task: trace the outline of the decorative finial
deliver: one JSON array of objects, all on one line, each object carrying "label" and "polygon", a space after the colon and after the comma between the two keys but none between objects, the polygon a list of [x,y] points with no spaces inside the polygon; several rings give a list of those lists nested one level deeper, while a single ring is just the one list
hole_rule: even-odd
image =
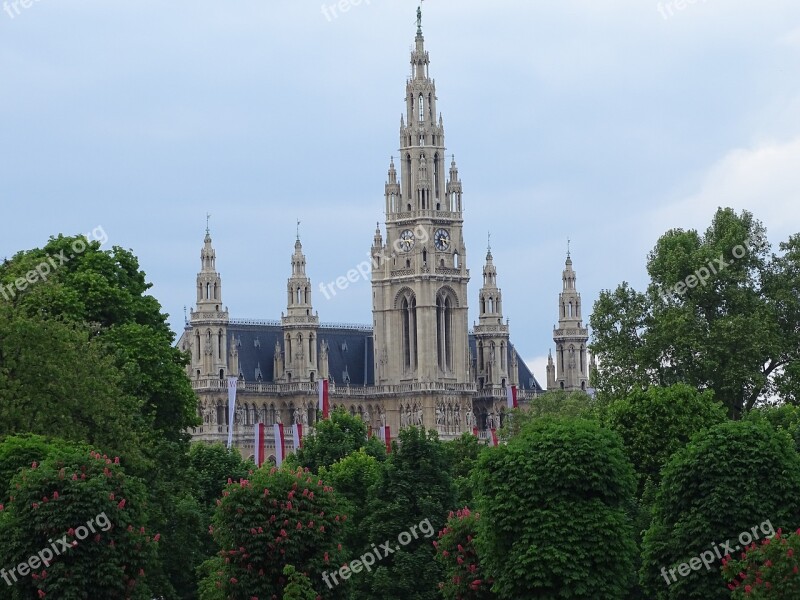
[{"label": "decorative finial", "polygon": [[421,3],[417,10],[417,33],[418,35],[422,35],[422,16]]},{"label": "decorative finial", "polygon": [[487,252],[490,253],[491,253],[491,234],[492,233],[488,232],[488,239]]},{"label": "decorative finial", "polygon": [[211,214],[209,213],[207,213],[206,218],[207,222],[206,231],[206,235],[209,235],[210,233],[210,220]]},{"label": "decorative finial", "polygon": [[300,238],[299,233],[299,229],[301,222],[298,218],[297,223],[297,228],[296,232],[297,240],[299,241]]},{"label": "decorative finial", "polygon": [[185,304],[183,308],[184,310],[184,317],[185,323],[188,323],[187,308]]},{"label": "decorative finial", "polygon": [[571,241],[569,237],[567,241],[568,243],[567,259],[568,258],[570,258],[570,243]]}]

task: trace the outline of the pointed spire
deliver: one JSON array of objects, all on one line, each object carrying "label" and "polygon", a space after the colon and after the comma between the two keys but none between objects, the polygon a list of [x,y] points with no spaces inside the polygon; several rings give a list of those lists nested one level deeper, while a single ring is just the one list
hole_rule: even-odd
[{"label": "pointed spire", "polygon": [[488,264],[492,262],[491,243],[491,234],[492,233],[488,232],[487,254],[486,258]]}]

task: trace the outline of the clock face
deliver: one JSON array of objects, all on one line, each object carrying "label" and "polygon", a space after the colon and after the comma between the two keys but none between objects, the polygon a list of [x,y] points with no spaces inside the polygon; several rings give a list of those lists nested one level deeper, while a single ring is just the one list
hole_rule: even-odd
[{"label": "clock face", "polygon": [[450,245],[450,236],[448,231],[440,228],[435,232],[434,237],[434,242],[436,249],[440,251],[444,251],[448,249]]},{"label": "clock face", "polygon": [[411,230],[407,229],[402,231],[400,235],[399,242],[400,249],[404,252],[408,252],[413,248],[415,241],[414,233]]}]

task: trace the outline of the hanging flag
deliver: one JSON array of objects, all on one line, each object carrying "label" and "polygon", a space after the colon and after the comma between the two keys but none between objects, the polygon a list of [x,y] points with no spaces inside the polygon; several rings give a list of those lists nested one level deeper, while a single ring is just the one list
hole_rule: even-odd
[{"label": "hanging flag", "polygon": [[390,426],[381,426],[378,430],[379,435],[379,439],[385,443],[387,451],[387,453],[391,453],[391,439]]},{"label": "hanging flag", "polygon": [[294,424],[293,437],[293,446],[295,453],[302,447],[303,431],[303,426],[299,423]]},{"label": "hanging flag", "polygon": [[276,466],[280,467],[285,457],[285,445],[283,424],[277,423],[274,426],[274,433],[276,456]]},{"label": "hanging flag", "polygon": [[232,446],[233,436],[233,432],[235,421],[235,410],[237,386],[237,377],[228,377],[227,381],[228,389],[228,435],[227,446],[230,450]]},{"label": "hanging flag", "polygon": [[265,458],[265,425],[262,423],[257,423],[254,428],[255,433],[254,446],[254,460],[257,467],[261,467],[263,465]]},{"label": "hanging flag", "polygon": [[319,381],[319,409],[322,413],[322,419],[329,419],[329,404],[328,385],[329,383],[327,379],[323,379]]},{"label": "hanging flag", "polygon": [[516,386],[512,385],[507,387],[507,404],[508,408],[512,409],[514,408],[518,408],[517,390]]},{"label": "hanging flag", "polygon": [[492,445],[496,447],[498,446],[498,440],[495,427],[490,430],[491,432]]},{"label": "hanging flag", "polygon": [[473,427],[473,435],[476,437],[478,437],[479,433],[478,427]]}]

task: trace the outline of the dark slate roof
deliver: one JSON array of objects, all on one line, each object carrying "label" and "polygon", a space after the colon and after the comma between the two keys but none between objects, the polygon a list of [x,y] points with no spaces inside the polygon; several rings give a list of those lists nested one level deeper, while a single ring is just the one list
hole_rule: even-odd
[{"label": "dark slate roof", "polygon": [[[324,339],[329,345],[329,367],[331,379],[336,383],[346,383],[348,378],[351,385],[374,385],[374,345],[372,328],[367,326],[320,324],[318,331],[318,346]],[[259,374],[263,382],[268,383],[274,381],[274,355],[276,342],[282,338],[282,328],[279,322],[232,320],[228,328],[229,344],[238,344],[240,371],[246,381],[251,382],[257,381]],[[517,353],[520,388],[527,390],[543,390],[519,354]],[[469,334],[469,342],[471,351],[474,357],[476,348],[474,335]],[[508,351],[509,365],[511,360],[511,347]]]}]

